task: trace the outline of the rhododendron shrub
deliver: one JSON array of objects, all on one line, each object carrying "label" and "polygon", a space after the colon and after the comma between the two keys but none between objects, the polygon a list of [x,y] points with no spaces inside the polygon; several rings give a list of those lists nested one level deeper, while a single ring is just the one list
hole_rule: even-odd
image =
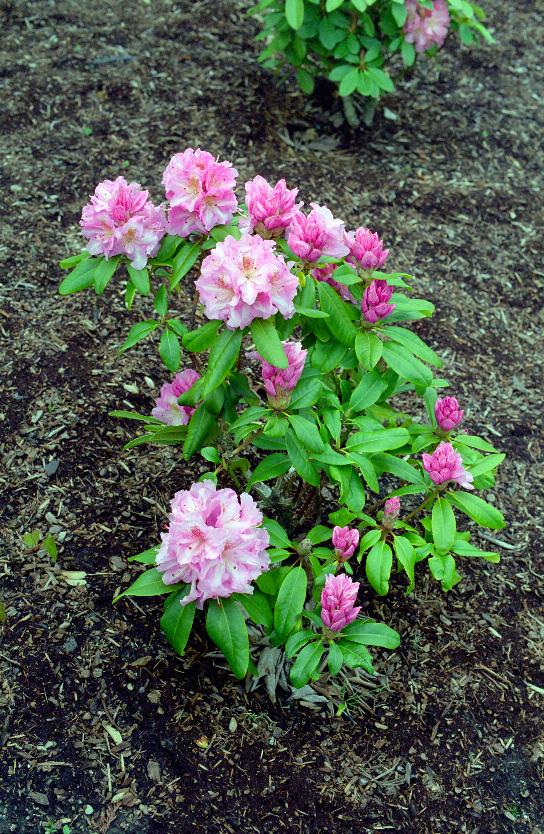
[{"label": "rhododendron shrub", "polygon": [[[364,97],[370,105],[395,89],[394,78],[413,66],[418,56],[424,54],[431,55],[441,48],[450,32],[457,32],[463,44],[469,46],[479,39],[493,43],[493,38],[484,24],[485,16],[483,9],[471,0],[318,0],[261,0],[250,11],[262,24],[262,31],[257,37],[267,43],[259,58],[264,66],[276,70],[293,66],[299,87],[307,94],[313,93],[316,77],[327,78],[338,86],[338,93],[345,101],[354,94]],[[346,115],[353,111],[346,109]]]},{"label": "rhododendron shrub", "polygon": [[[469,429],[479,418],[467,402],[446,394],[447,380],[436,374],[443,361],[417,334],[417,320],[431,316],[433,305],[412,295],[412,277],[389,266],[393,257],[377,232],[365,225],[351,231],[329,208],[312,202],[307,210],[284,180],[272,185],[259,176],[244,185],[248,206],[233,210],[235,171],[228,162],[216,162],[210,153],[191,149],[175,156],[165,175],[167,204],[154,209],[170,224],[174,207],[189,213],[182,233],[165,230],[158,252],[136,271],[131,251],[88,250],[64,263],[73,269],[60,286],[64,295],[92,285],[99,294],[114,277],[130,309],[136,296],[151,297],[156,314],[132,326],[122,352],[160,332],[159,352],[167,368],[150,415],[113,410],[114,417],[138,421],[141,428],[125,446],[129,449],[147,444],[179,446],[184,460],[192,462],[194,484],[173,495],[167,529],[160,534],[161,543],[133,559],[149,566],[122,595],[166,596],[161,628],[179,654],[184,652],[196,616],[203,617],[208,633],[239,677],[256,670],[258,645],[284,646],[294,687],[325,674],[337,674],[343,666],[372,670],[371,646],[395,649],[400,638],[392,628],[367,618],[371,594],[386,596],[392,583],[405,582],[412,593],[425,566],[446,592],[459,583],[461,559],[499,561],[499,555],[474,545],[466,521],[492,529],[504,527],[503,515],[479,494],[494,486],[496,469],[505,456]],[[147,192],[118,180],[100,185],[95,193],[108,202],[108,217],[121,224],[150,204]],[[194,300],[193,312],[181,320],[175,309],[180,292]]]}]

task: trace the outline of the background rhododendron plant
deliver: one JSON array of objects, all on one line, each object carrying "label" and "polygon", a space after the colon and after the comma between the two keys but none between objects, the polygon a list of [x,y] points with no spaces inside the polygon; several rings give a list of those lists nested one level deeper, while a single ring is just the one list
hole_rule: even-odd
[{"label": "background rhododendron plant", "polygon": [[[391,584],[405,583],[410,594],[426,567],[445,592],[460,582],[462,559],[497,562],[500,556],[470,541],[480,525],[496,531],[505,525],[501,513],[480,495],[495,484],[495,471],[504,458],[489,442],[465,429],[477,415],[462,411],[455,396],[443,396],[448,381],[441,375],[442,359],[417,335],[418,320],[432,315],[434,305],[413,295],[413,278],[404,271],[381,272],[392,257],[379,234],[364,226],[352,231],[330,211],[313,202],[307,214],[296,203],[297,189],[255,178],[244,187],[249,208],[236,210],[235,170],[206,151],[190,149],[173,157],[164,176],[171,217],[175,207],[185,212],[183,223],[162,237],[158,251],[136,270],[130,250],[81,252],[61,264],[71,270],[59,288],[64,296],[92,286],[101,295],[114,278],[125,293],[127,309],[151,306],[153,311],[132,325],[121,351],[134,349],[141,341],[158,337],[159,352],[166,369],[151,415],[116,409],[111,416],[137,422],[141,429],[126,444],[127,450],[146,445],[180,446],[185,461],[195,461],[194,484],[172,497],[168,526],[159,543],[132,558],[148,567],[120,596],[165,596],[161,628],[176,651],[183,655],[198,611],[210,636],[239,678],[255,672],[262,647],[281,647],[293,687],[358,667],[373,673],[372,647],[394,650],[400,642],[395,629],[366,617],[374,595],[387,596]],[[149,204],[148,193],[117,179],[99,187],[91,211],[105,212],[112,229],[139,216]],[[193,300],[193,310],[181,320],[177,313],[179,293]]]},{"label": "background rhododendron plant", "polygon": [[[258,59],[266,67],[279,72],[290,66],[301,90],[308,94],[313,93],[316,78],[325,78],[337,86],[348,121],[355,126],[359,121],[359,109],[367,125],[371,123],[377,101],[384,95],[394,92],[396,79],[413,66],[418,56],[431,55],[441,48],[450,32],[458,34],[463,44],[469,46],[480,38],[493,43],[493,38],[484,24],[485,16],[483,9],[471,0],[357,0],[260,0],[250,11],[263,26],[258,38],[267,42]],[[367,104],[360,109],[354,95],[362,97]]]}]

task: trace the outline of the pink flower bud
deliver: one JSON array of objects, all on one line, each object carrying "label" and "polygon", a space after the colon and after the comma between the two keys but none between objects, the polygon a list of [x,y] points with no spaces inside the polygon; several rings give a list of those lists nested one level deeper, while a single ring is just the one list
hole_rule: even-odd
[{"label": "pink flower bud", "polygon": [[400,512],[401,502],[400,497],[394,496],[386,501],[384,507],[384,517],[385,517],[391,520],[394,520],[398,518]]},{"label": "pink flower bud", "polygon": [[311,203],[312,209],[307,216],[299,211],[295,212],[291,221],[287,241],[290,248],[298,257],[309,262],[316,262],[322,257],[340,258],[345,256],[349,251],[343,240],[344,232],[344,225],[342,221],[335,218],[328,208],[320,206],[316,203]]},{"label": "pink flower bud", "polygon": [[319,281],[327,283],[337,291],[343,300],[353,303],[356,302],[352,294],[347,286],[342,284],[334,279],[334,273],[338,267],[336,264],[328,264],[324,267],[311,269],[311,273],[312,277]]},{"label": "pink flower bud", "polygon": [[192,387],[200,377],[198,373],[191,369],[187,369],[182,372],[177,373],[171,383],[165,383],[161,388],[160,395],[156,400],[156,404],[152,411],[152,416],[164,423],[168,425],[187,425],[196,408],[178,405],[178,398]]},{"label": "pink flower bud", "polygon": [[277,236],[289,227],[294,213],[299,209],[302,203],[296,204],[295,200],[298,193],[298,189],[289,190],[284,179],[278,181],[273,188],[262,176],[258,175],[253,180],[246,182],[245,186],[248,214],[247,221],[239,224],[243,231],[256,232],[265,237]]},{"label": "pink flower bud", "polygon": [[385,280],[373,280],[364,292],[362,303],[362,311],[365,318],[369,323],[375,323],[391,314],[396,305],[388,303],[394,290]]},{"label": "pink flower bud", "polygon": [[359,587],[359,583],[353,582],[346,574],[332,575],[328,574],[321,596],[321,618],[325,626],[332,631],[340,631],[350,623],[354,621],[362,607],[355,607],[356,600]]},{"label": "pink flower bud", "polygon": [[344,527],[335,526],[333,530],[332,541],[337,556],[340,561],[345,561],[352,556],[358,544],[360,536],[359,531],[348,526]]},{"label": "pink flower bud", "polygon": [[291,393],[296,386],[304,368],[307,352],[299,343],[286,341],[282,343],[288,362],[288,368],[281,369],[271,365],[255,351],[248,353],[249,358],[258,359],[262,365],[262,376],[264,385],[270,403],[274,408],[283,409],[288,405]]},{"label": "pink flower bud", "polygon": [[439,428],[445,431],[449,431],[459,426],[462,420],[464,411],[459,408],[458,400],[454,397],[447,396],[447,397],[437,399],[435,406],[435,416]]},{"label": "pink flower bud", "polygon": [[344,240],[350,251],[347,260],[356,266],[358,265],[365,270],[371,270],[381,268],[384,264],[390,252],[384,248],[383,242],[379,237],[379,235],[364,227],[360,227],[354,232],[346,232],[344,236]]},{"label": "pink flower bud", "polygon": [[450,443],[445,442],[441,442],[432,454],[424,453],[422,454],[424,468],[428,473],[432,481],[438,485],[452,481],[469,490],[473,489],[472,483],[473,479],[472,474],[464,469],[462,458],[454,449]]}]

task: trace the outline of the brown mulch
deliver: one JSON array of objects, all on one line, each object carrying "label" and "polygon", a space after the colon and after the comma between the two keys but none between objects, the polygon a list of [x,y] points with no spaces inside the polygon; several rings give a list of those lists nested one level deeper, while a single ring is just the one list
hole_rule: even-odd
[{"label": "brown mulch", "polygon": [[[4,101],[2,183],[0,330],[3,363],[0,402],[0,621],[0,834],[44,832],[47,823],[69,826],[71,834],[150,834],[295,832],[317,834],[390,831],[420,834],[541,834],[544,830],[543,640],[542,531],[542,249],[542,1],[487,0],[498,45],[470,51],[450,44],[438,63],[424,64],[388,104],[398,121],[377,120],[373,130],[351,133],[339,122],[336,102],[301,97],[288,77],[276,80],[255,63],[254,25],[240,0],[156,0],[138,3],[4,2],[0,62]],[[509,528],[480,540],[488,550],[498,538],[502,563],[462,564],[463,583],[447,596],[421,572],[415,594],[406,598],[400,581],[385,601],[364,590],[365,609],[402,631],[401,650],[378,658],[379,680],[367,688],[345,689],[347,708],[339,719],[325,702],[303,707],[283,693],[273,705],[262,686],[250,694],[231,677],[198,628],[185,659],[175,658],[158,631],[158,603],[110,600],[136,573],[125,557],[157,541],[170,495],[193,480],[197,464],[183,465],[176,449],[122,450],[127,428],[107,415],[113,407],[148,411],[164,377],[153,346],[147,343],[120,359],[116,349],[133,318],[123,310],[121,290],[109,289],[106,298],[57,296],[58,260],[81,245],[76,225],[82,204],[98,180],[121,173],[144,184],[160,200],[160,174],[172,153],[197,144],[235,163],[243,181],[258,172],[300,186],[302,199],[325,203],[351,226],[366,223],[382,232],[392,251],[391,267],[414,271],[418,293],[436,302],[438,313],[419,330],[446,358],[446,376],[466,407],[466,424],[509,454],[490,497],[508,516]],[[59,546],[58,560],[25,549],[20,536],[36,528],[53,534]]]}]

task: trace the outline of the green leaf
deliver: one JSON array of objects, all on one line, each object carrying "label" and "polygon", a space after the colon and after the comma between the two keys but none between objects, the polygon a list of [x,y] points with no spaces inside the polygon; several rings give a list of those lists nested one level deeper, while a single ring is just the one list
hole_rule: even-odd
[{"label": "green leaf", "polygon": [[150,282],[148,270],[146,268],[139,270],[134,269],[132,266],[128,265],[127,270],[131,281],[138,293],[145,296],[149,294],[150,290]]},{"label": "green leaf", "polygon": [[357,88],[359,82],[360,74],[359,67],[355,67],[349,71],[342,79],[339,86],[339,93],[341,97],[346,97],[352,94]]},{"label": "green leaf", "polygon": [[289,429],[285,437],[285,442],[288,455],[293,466],[299,475],[308,483],[315,487],[320,487],[320,476],[315,466],[309,461],[307,452],[301,444],[293,431]]},{"label": "green leaf", "polygon": [[389,367],[393,369],[399,376],[412,382],[417,385],[426,387],[431,383],[433,376],[431,371],[420,361],[409,352],[405,347],[393,342],[384,343],[382,354],[383,358]]},{"label": "green leaf", "polygon": [[147,321],[138,322],[132,326],[126,339],[122,346],[120,347],[119,351],[123,352],[130,348],[140,341],[147,337],[152,332],[158,328],[159,322],[155,320],[145,320]]},{"label": "green leaf", "polygon": [[385,624],[371,621],[364,622],[355,620],[354,622],[345,627],[342,631],[342,637],[353,642],[360,643],[364,645],[380,647],[392,650],[396,649],[400,644],[400,635],[396,631]]},{"label": "green leaf", "polygon": [[333,642],[329,644],[327,661],[330,674],[334,676],[337,675],[341,668],[344,660],[342,650],[336,642]]},{"label": "green leaf", "polygon": [[284,641],[292,630],[300,616],[305,603],[307,586],[307,577],[303,567],[294,567],[286,575],[280,587],[274,609],[274,627],[279,639]]},{"label": "green leaf", "polygon": [[471,543],[459,538],[457,538],[452,548],[452,552],[463,557],[472,558],[481,558],[492,563],[500,563],[500,557],[497,552],[483,551],[475,547]]},{"label": "green leaf", "polygon": [[401,48],[401,54],[403,62],[406,67],[410,67],[414,64],[416,56],[415,49],[413,44],[403,41]]},{"label": "green leaf", "polygon": [[144,564],[149,564],[154,565],[156,561],[156,557],[159,549],[159,545],[157,545],[133,556],[128,559],[129,563],[133,561]]},{"label": "green leaf", "polygon": [[390,546],[383,541],[378,541],[369,552],[366,558],[366,575],[371,585],[378,594],[383,596],[387,594],[389,590],[389,579],[392,568],[392,552]]},{"label": "green leaf", "polygon": [[166,326],[174,333],[181,338],[188,332],[187,326],[177,319],[168,319],[166,322]]},{"label": "green leaf", "polygon": [[310,678],[314,676],[319,667],[321,659],[325,651],[322,641],[309,643],[301,650],[297,658],[290,671],[290,680],[296,688],[300,688],[304,686]]},{"label": "green leaf", "polygon": [[352,346],[355,340],[357,332],[348,314],[348,305],[343,301],[332,287],[323,282],[318,282],[318,291],[321,309],[329,314],[329,318],[325,320],[326,325],[336,339],[342,344],[346,346]]},{"label": "green leaf", "polygon": [[425,486],[420,471],[401,458],[395,456],[387,453],[380,453],[373,455],[372,462],[379,473],[388,472],[409,483]]},{"label": "green leaf", "polygon": [[304,21],[304,4],[303,0],[286,0],[285,5],[285,16],[290,27],[295,30],[299,30]]},{"label": "green leaf", "polygon": [[309,531],[305,537],[315,545],[317,545],[325,541],[331,540],[332,533],[331,529],[322,525],[317,525]]},{"label": "green leaf", "polygon": [[346,466],[340,467],[335,465],[330,467],[330,471],[331,477],[339,483],[341,488],[340,495],[341,502],[346,504],[349,510],[355,513],[359,513],[365,505],[365,493],[360,478],[354,470],[353,466]]},{"label": "green leaf", "polygon": [[104,259],[100,261],[94,273],[94,282],[96,294],[102,294],[113,276],[116,270],[120,260],[120,256],[116,256],[108,260]]},{"label": "green leaf", "polygon": [[365,481],[371,490],[376,493],[379,493],[380,489],[375,469],[371,460],[357,452],[351,452],[349,456],[357,468],[361,473]]},{"label": "green leaf", "polygon": [[369,674],[374,674],[372,662],[372,657],[368,649],[362,644],[351,642],[347,640],[341,639],[338,644],[342,650],[345,665],[353,669],[361,667]]},{"label": "green leaf", "polygon": [[266,629],[271,629],[273,625],[273,612],[269,602],[265,595],[258,590],[254,590],[253,594],[236,594],[232,597],[239,601],[248,614],[251,620],[258,625],[263,625]]},{"label": "green leaf", "polygon": [[72,294],[88,288],[94,285],[94,278],[95,272],[101,259],[88,257],[78,263],[76,267],[63,279],[59,287],[59,295],[66,295]]},{"label": "green leaf", "polygon": [[222,322],[218,321],[210,321],[198,328],[185,334],[182,339],[183,344],[190,352],[201,352],[208,349],[216,340],[217,333]]},{"label": "green leaf", "polygon": [[403,0],[400,0],[400,2],[393,2],[391,6],[391,10],[393,17],[395,21],[399,27],[403,27],[406,20],[407,14],[407,10]]},{"label": "green leaf", "polygon": [[403,428],[394,428],[390,429],[382,429],[374,431],[361,432],[357,432],[348,439],[347,446],[348,450],[369,454],[385,451],[401,447],[407,443],[409,439],[409,434],[407,430]]},{"label": "green leaf", "polygon": [[457,492],[448,493],[447,500],[470,518],[482,526],[491,529],[503,529],[506,525],[503,515],[500,511],[479,497],[469,493],[457,491]]},{"label": "green leaf", "polygon": [[204,447],[200,450],[200,453],[204,459],[215,464],[219,464],[220,460],[219,452],[216,448],[212,446]]},{"label": "green leaf", "polygon": [[255,344],[255,348],[262,358],[274,367],[284,369],[288,367],[288,361],[280,339],[276,329],[274,317],[266,319],[255,318],[251,324],[251,333]]},{"label": "green leaf", "polygon": [[451,554],[433,556],[427,560],[431,573],[436,580],[441,582],[442,590],[449,591],[461,580],[461,576],[457,573],[455,560]]},{"label": "green leaf", "polygon": [[182,279],[190,270],[194,265],[200,253],[201,247],[201,243],[186,243],[177,253],[173,263],[173,269],[170,281],[170,291],[174,290]]},{"label": "green leaf", "polygon": [[168,296],[166,288],[163,284],[157,290],[154,297],[154,309],[160,317],[165,316],[168,310]]},{"label": "green leaf", "polygon": [[257,465],[248,482],[247,487],[249,488],[255,484],[261,482],[278,477],[288,471],[291,466],[291,461],[284,453],[278,452],[267,456]]},{"label": "green leaf", "polygon": [[432,532],[435,545],[440,556],[450,551],[454,543],[456,536],[456,523],[454,514],[451,506],[445,498],[440,498],[435,501],[432,511]]},{"label": "green leaf", "polygon": [[413,354],[428,363],[438,368],[442,367],[443,363],[440,357],[415,333],[405,328],[392,325],[387,327],[386,333],[389,338],[407,348]]},{"label": "green leaf", "polygon": [[405,536],[394,536],[394,549],[399,562],[402,566],[409,580],[409,584],[406,590],[407,594],[412,592],[415,584],[415,566],[417,559],[417,555],[411,542]]},{"label": "green leaf", "polygon": [[159,353],[164,364],[169,371],[173,373],[177,372],[180,366],[181,354],[179,339],[172,331],[167,328],[162,333],[159,346]]},{"label": "green leaf", "polygon": [[116,597],[113,601],[116,602],[124,596],[154,596],[167,594],[185,587],[185,583],[179,583],[167,585],[163,581],[163,575],[156,568],[152,568],[140,574],[137,578],[126,590]]},{"label": "green leaf", "polygon": [[470,471],[474,478],[478,477],[496,469],[503,461],[505,459],[506,455],[502,453],[493,453],[488,455],[477,463],[470,466]]},{"label": "green leaf", "polygon": [[326,0],[326,12],[329,13],[337,9],[343,4],[344,0]]},{"label": "green leaf", "polygon": [[292,657],[306,644],[311,640],[315,639],[316,633],[308,630],[305,630],[292,633],[285,643],[285,653],[288,658]]},{"label": "green leaf", "polygon": [[313,405],[319,398],[323,389],[321,381],[315,378],[310,378],[306,379],[302,377],[291,395],[289,406],[290,411],[307,408]]},{"label": "green leaf", "polygon": [[263,525],[269,533],[271,546],[278,548],[291,548],[291,543],[284,529],[276,520],[265,517],[263,520]]},{"label": "green leaf", "polygon": [[207,396],[221,384],[227,376],[238,357],[242,341],[243,333],[241,330],[232,330],[224,329],[214,341],[213,345],[210,352],[207,372],[203,380],[203,387],[202,392],[203,398]]},{"label": "green leaf", "polygon": [[350,410],[357,413],[362,411],[377,402],[381,395],[389,385],[376,370],[363,374],[361,380],[352,393],[349,403]]},{"label": "green leaf", "polygon": [[455,443],[470,447],[471,448],[475,448],[481,451],[490,452],[497,452],[497,450],[488,442],[477,436],[459,434],[455,439]]},{"label": "green leaf", "polygon": [[305,94],[309,95],[313,93],[315,85],[314,77],[306,70],[302,68],[299,68],[296,73],[297,82],[300,88]]},{"label": "green leaf", "polygon": [[383,343],[373,332],[363,331],[357,335],[355,342],[355,350],[358,360],[367,370],[371,371],[375,366],[381,357],[383,349]]},{"label": "green leaf", "polygon": [[201,449],[210,431],[217,424],[217,417],[208,411],[202,403],[193,414],[188,425],[183,450],[183,455],[185,460],[189,460],[195,453]]},{"label": "green leaf", "polygon": [[182,605],[181,601],[187,593],[188,588],[186,587],[177,593],[174,598],[167,606],[160,620],[160,626],[169,643],[180,656],[183,656],[191,631],[194,619],[196,607],[196,601]]},{"label": "green leaf", "polygon": [[206,629],[209,636],[224,655],[235,676],[240,679],[246,675],[249,663],[249,641],[247,627],[244,616],[237,602],[230,597],[219,601],[209,600],[206,618]]},{"label": "green leaf", "polygon": [[390,75],[381,69],[372,66],[367,68],[366,72],[370,75],[372,79],[380,89],[386,92],[394,92],[395,87]]},{"label": "green leaf", "polygon": [[305,448],[312,452],[319,453],[324,451],[324,444],[316,425],[312,422],[298,415],[294,415],[288,414],[287,417],[297,437]]},{"label": "green leaf", "polygon": [[41,548],[48,554],[53,562],[56,562],[58,555],[58,550],[56,542],[53,536],[48,533],[44,539],[41,544]]}]

